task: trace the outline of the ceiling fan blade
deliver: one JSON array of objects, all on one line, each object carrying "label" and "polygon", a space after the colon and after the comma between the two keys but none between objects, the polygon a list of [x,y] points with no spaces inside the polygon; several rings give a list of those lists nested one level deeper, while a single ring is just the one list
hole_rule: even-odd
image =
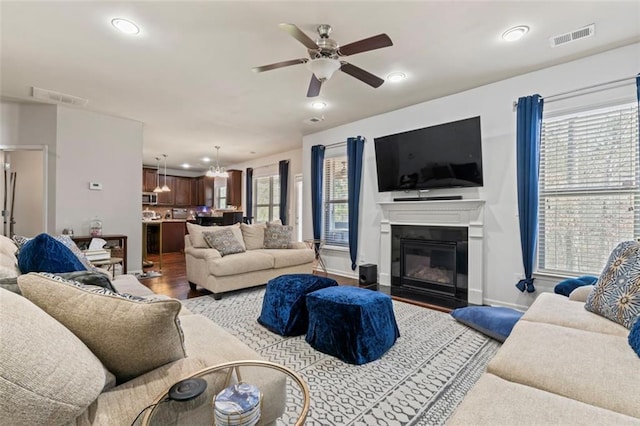
[{"label": "ceiling fan blade", "polygon": [[293,37],[308,48],[308,49],[317,50],[320,48],[316,43],[294,24],[282,23],[278,25],[282,29],[286,31]]},{"label": "ceiling fan blade", "polygon": [[350,75],[375,88],[381,86],[384,82],[384,80],[360,68],[346,62],[342,62],[340,70]]},{"label": "ceiling fan blade", "polygon": [[383,33],[378,35],[374,36],[345,45],[339,48],[339,55],[346,56],[368,51],[391,46],[394,45],[388,35]]},{"label": "ceiling fan blade", "polygon": [[286,61],[276,63],[252,68],[253,71],[257,73],[271,70],[289,66],[293,65],[302,64],[308,62],[308,59],[304,58],[299,58],[301,59],[297,59]]},{"label": "ceiling fan blade", "polygon": [[311,80],[309,86],[307,94],[307,97],[315,97],[319,95],[322,83],[321,81],[316,78],[314,74],[312,74]]}]

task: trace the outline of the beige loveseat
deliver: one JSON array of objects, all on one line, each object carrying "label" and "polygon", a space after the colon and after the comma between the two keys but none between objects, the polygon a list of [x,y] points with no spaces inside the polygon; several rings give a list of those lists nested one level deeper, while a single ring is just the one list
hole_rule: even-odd
[{"label": "beige loveseat", "polygon": [[540,294],[515,327],[496,355],[489,363],[486,372],[469,392],[448,423],[450,425],[640,425],[640,360],[628,343],[629,329],[585,309],[583,305],[591,286],[575,290],[570,298],[550,293]]},{"label": "beige loveseat", "polygon": [[[217,226],[209,227],[186,223],[189,234],[185,236],[185,253],[187,278],[192,288],[200,286],[214,293],[214,298],[221,299],[221,293],[266,284],[268,280],[284,274],[305,273],[311,273],[313,267],[314,251],[301,242],[292,242],[287,249],[276,249],[264,248],[264,240],[265,224],[248,225],[240,224],[222,227]],[[222,256],[218,250],[209,247],[203,237],[203,232],[215,232],[223,229],[231,229],[245,248],[244,252]]]},{"label": "beige loveseat", "polygon": [[[89,294],[84,290],[32,274],[17,277],[23,296],[0,287],[0,423],[10,425],[130,425],[139,413],[177,381],[204,368],[230,361],[261,358],[257,353],[206,317],[188,312],[179,301],[165,297],[153,302],[141,303],[101,294]],[[73,323],[95,330],[99,340],[117,339],[129,341],[129,350],[121,346],[102,347],[111,354],[118,354],[125,364],[133,364],[131,346],[144,346],[161,356],[168,351],[162,328],[172,328],[181,356],[177,359],[154,368],[127,380],[116,383],[117,375],[105,367],[105,357],[88,348],[96,342],[89,342],[54,318],[60,311]],[[284,411],[286,385],[283,376],[265,369],[258,370],[243,370],[243,379],[258,386],[265,395],[262,406],[262,418],[265,423],[273,423]],[[155,295],[131,275],[121,275],[112,282],[117,291],[146,297]],[[88,315],[86,311],[91,300],[98,305],[117,303],[119,307],[101,315]],[[138,309],[145,304],[138,319],[123,323],[121,315]],[[8,239],[0,235],[0,245],[6,248]],[[216,379],[215,389],[221,388],[223,379]],[[0,258],[12,257],[3,253]],[[76,299],[66,298],[71,293]],[[45,312],[47,302],[51,309]],[[169,418],[166,424],[173,424]],[[146,366],[135,365],[139,369]]]}]

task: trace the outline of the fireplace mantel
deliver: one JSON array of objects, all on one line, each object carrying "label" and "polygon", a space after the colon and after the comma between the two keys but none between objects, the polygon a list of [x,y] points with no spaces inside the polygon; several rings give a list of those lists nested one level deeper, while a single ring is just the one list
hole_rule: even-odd
[{"label": "fireplace mantel", "polygon": [[483,303],[483,260],[484,244],[483,240],[484,214],[485,201],[476,199],[454,200],[414,201],[379,202],[382,213],[380,232],[380,284],[390,286],[391,268],[391,225],[437,226],[459,226],[468,228],[469,248],[469,264],[468,303],[480,305]]}]

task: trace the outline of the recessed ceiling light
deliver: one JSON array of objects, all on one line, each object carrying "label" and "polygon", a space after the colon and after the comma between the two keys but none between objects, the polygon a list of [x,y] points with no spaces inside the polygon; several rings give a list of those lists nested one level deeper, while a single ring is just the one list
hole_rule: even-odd
[{"label": "recessed ceiling light", "polygon": [[315,101],[311,103],[312,108],[320,110],[325,108],[328,105],[324,102],[320,101]]},{"label": "recessed ceiling light", "polygon": [[114,27],[120,31],[126,34],[133,35],[137,34],[141,31],[138,26],[132,22],[125,19],[119,18],[114,18],[111,22]]},{"label": "recessed ceiling light", "polygon": [[387,76],[387,80],[391,82],[399,82],[405,79],[407,75],[401,72],[395,72],[393,73],[392,73]]},{"label": "recessed ceiling light", "polygon": [[182,163],[182,167],[186,169],[190,168],[190,165],[188,163],[184,163],[183,165]]},{"label": "recessed ceiling light", "polygon": [[212,160],[208,157],[204,157],[203,156],[202,161],[207,163],[211,161]]},{"label": "recessed ceiling light", "polygon": [[505,31],[502,35],[502,39],[509,42],[518,40],[524,36],[529,30],[529,26],[516,26]]}]

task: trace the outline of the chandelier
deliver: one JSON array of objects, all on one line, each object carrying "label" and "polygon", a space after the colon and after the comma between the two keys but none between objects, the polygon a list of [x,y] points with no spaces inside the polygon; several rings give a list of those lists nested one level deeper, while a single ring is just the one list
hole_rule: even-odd
[{"label": "chandelier", "polygon": [[219,162],[219,152],[220,146],[215,146],[217,152],[216,155],[216,163],[215,167],[211,165],[206,173],[207,178],[208,177],[213,177],[228,178],[229,174],[225,170],[223,167],[220,167]]}]

